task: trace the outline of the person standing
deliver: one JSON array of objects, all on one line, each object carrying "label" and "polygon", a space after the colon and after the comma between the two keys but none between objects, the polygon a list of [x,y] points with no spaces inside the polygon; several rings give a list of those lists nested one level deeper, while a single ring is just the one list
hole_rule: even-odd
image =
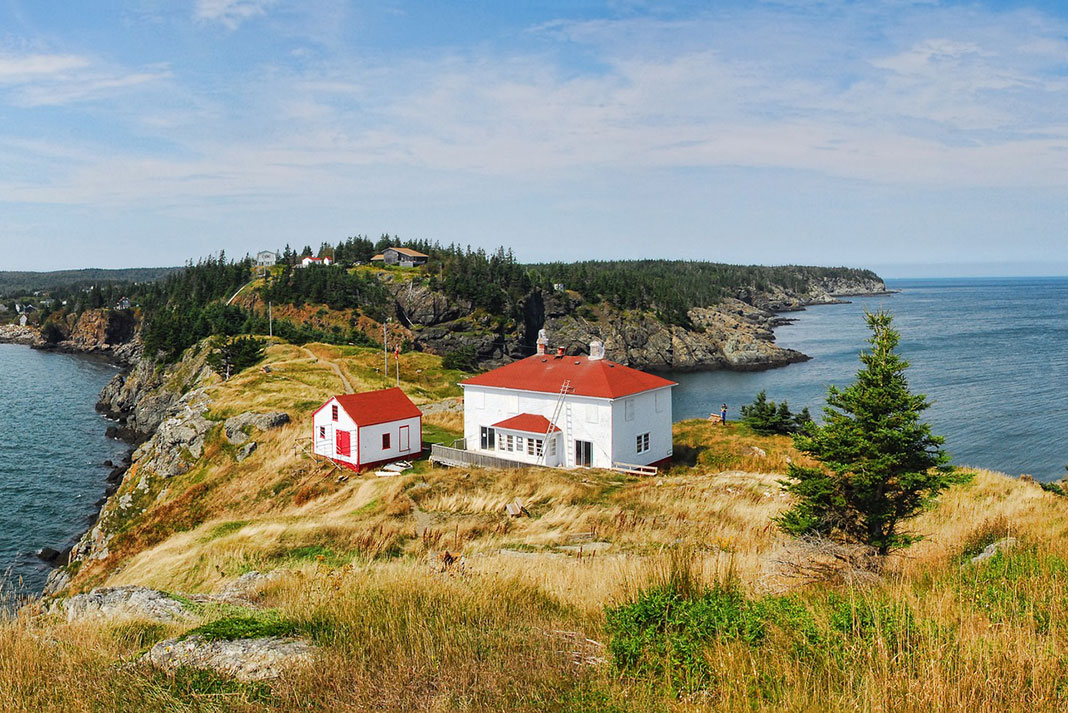
[{"label": "person standing", "polygon": [[728,409],[725,403],[721,407],[721,413],[720,411],[721,420],[721,424],[725,426],[726,424],[727,413]]}]

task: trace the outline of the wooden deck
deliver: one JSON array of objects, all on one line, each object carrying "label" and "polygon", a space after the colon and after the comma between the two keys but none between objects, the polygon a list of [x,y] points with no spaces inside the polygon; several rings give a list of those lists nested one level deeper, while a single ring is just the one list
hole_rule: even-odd
[{"label": "wooden deck", "polygon": [[476,452],[453,448],[438,444],[432,444],[430,460],[435,463],[451,467],[466,467],[471,466],[485,468],[507,469],[512,468],[525,468],[534,467],[529,464]]}]

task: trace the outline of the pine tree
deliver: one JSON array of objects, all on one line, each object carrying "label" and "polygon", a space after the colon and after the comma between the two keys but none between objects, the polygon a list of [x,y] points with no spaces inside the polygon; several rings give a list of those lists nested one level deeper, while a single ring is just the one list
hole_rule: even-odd
[{"label": "pine tree", "polygon": [[918,538],[901,530],[902,523],[915,515],[955,481],[948,457],[941,448],[944,439],[932,434],[930,426],[920,420],[921,413],[930,406],[924,395],[911,393],[904,372],[909,364],[894,352],[901,336],[891,327],[892,317],[884,312],[865,316],[872,332],[871,351],[860,354],[863,366],[853,384],[841,391],[832,385],[827,392],[824,426],[810,424],[794,438],[797,449],[821,463],[811,468],[791,464],[783,487],[799,501],[776,520],[782,529],[796,535],[816,533],[843,541],[871,545],[881,556],[915,542]]}]

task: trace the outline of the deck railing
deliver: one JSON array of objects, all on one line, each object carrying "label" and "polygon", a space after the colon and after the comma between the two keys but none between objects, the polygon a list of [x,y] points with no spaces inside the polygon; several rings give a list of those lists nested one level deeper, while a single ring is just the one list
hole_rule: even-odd
[{"label": "deck railing", "polygon": [[503,469],[525,467],[531,467],[530,464],[520,462],[472,451],[453,448],[439,444],[432,444],[430,460],[435,463],[452,467],[474,466],[475,467]]}]

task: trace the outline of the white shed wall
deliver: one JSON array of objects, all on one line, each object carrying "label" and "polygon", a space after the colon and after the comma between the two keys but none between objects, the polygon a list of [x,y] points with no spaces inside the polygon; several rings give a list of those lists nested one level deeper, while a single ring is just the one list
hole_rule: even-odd
[{"label": "white shed wall", "polygon": [[[418,455],[421,451],[421,426],[419,417],[361,427],[359,446],[361,464],[367,464],[386,460],[406,458]],[[406,448],[402,448],[400,434],[402,426],[408,426],[409,441]],[[387,450],[382,448],[382,436],[385,432],[390,434],[390,446]]]}]

